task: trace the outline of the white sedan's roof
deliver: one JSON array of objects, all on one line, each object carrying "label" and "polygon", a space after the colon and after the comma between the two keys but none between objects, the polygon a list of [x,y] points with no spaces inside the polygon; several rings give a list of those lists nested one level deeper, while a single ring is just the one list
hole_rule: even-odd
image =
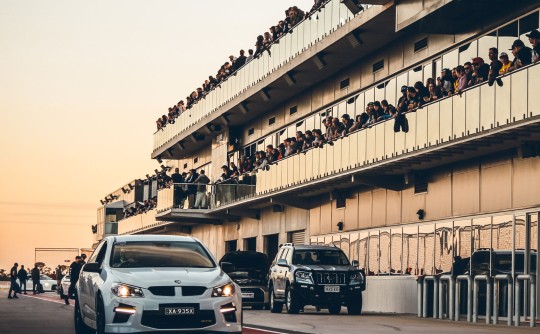
[{"label": "white sedan's roof", "polygon": [[181,241],[194,242],[198,241],[195,238],[187,236],[169,235],[151,235],[153,234],[142,235],[133,235],[111,236],[106,238],[109,240],[116,240],[116,242],[144,241]]}]

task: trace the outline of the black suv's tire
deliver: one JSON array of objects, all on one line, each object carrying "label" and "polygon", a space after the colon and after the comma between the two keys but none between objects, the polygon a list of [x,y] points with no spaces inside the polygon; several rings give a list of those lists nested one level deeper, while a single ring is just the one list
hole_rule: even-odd
[{"label": "black suv's tire", "polygon": [[362,299],[362,295],[360,294],[359,298],[353,300],[348,302],[347,306],[348,314],[351,315],[360,315],[362,310],[362,303],[363,303]]},{"label": "black suv's tire", "polygon": [[335,304],[330,304],[328,307],[329,313],[335,315],[335,314],[339,314],[341,310],[341,304],[339,303],[333,303]]},{"label": "black suv's tire", "polygon": [[92,333],[92,331],[90,327],[89,327],[83,322],[82,315],[77,297],[75,300],[74,315],[74,325],[75,333],[78,334],[88,334]]},{"label": "black suv's tire", "polygon": [[275,300],[275,294],[272,286],[272,288],[270,291],[270,309],[271,313],[281,313],[283,308],[283,303]]},{"label": "black suv's tire", "polygon": [[291,288],[289,285],[286,290],[285,301],[286,299],[285,304],[287,311],[288,314],[298,314],[300,310],[301,307],[299,303],[298,298],[295,293]]}]

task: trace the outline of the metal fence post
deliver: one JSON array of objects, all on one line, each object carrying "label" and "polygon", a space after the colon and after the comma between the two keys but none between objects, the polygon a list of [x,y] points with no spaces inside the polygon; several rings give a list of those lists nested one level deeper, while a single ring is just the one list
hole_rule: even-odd
[{"label": "metal fence post", "polygon": [[423,284],[422,313],[422,317],[427,318],[428,316],[428,295],[429,297],[428,290],[429,286],[428,285],[428,281],[433,281],[434,290],[433,291],[433,318],[437,318],[438,305],[439,301],[438,302],[439,295],[438,291],[439,279],[437,276],[425,276],[423,279]]},{"label": "metal fence post", "polygon": [[[454,319],[454,294],[455,278],[451,275],[442,275],[439,279],[439,319],[444,319],[444,308],[443,303],[445,299],[443,295],[447,296],[446,300],[448,305],[447,312],[447,317],[452,320]],[[446,284],[448,289],[446,295],[444,289],[444,282],[448,282]]]},{"label": "metal fence post", "polygon": [[487,275],[478,275],[474,277],[473,307],[473,323],[477,323],[478,319],[478,308],[479,282],[481,281],[486,281],[486,323],[489,324],[491,315],[491,278]]},{"label": "metal fence post", "polygon": [[461,286],[461,281],[467,281],[467,321],[470,322],[472,321],[472,281],[472,277],[468,275],[459,275],[456,279],[456,284],[455,299],[456,303],[455,314],[455,321],[459,321],[460,315],[460,306],[461,302],[460,298]]},{"label": "metal fence post", "polygon": [[423,315],[423,302],[422,298],[423,292],[423,278],[424,277],[420,276],[418,277],[417,278],[417,303],[418,317],[422,317]]},{"label": "metal fence post", "polygon": [[494,286],[494,290],[493,317],[493,323],[498,325],[499,309],[499,282],[506,281],[508,285],[507,288],[507,302],[508,314],[507,325],[510,326],[512,325],[512,294],[513,290],[512,285],[512,277],[508,274],[500,274],[495,276],[493,282]]},{"label": "metal fence post", "polygon": [[[521,288],[521,281],[525,282],[529,282],[530,286],[529,305],[530,305],[529,310],[530,314],[529,317],[530,323],[530,327],[536,327],[536,304],[535,300],[536,296],[536,277],[533,273],[529,275],[519,275],[516,277],[515,284],[515,326],[520,326],[521,320],[520,310],[521,308],[521,294],[520,296]],[[526,314],[523,315],[526,317]],[[523,297],[526,298],[526,296]]]}]

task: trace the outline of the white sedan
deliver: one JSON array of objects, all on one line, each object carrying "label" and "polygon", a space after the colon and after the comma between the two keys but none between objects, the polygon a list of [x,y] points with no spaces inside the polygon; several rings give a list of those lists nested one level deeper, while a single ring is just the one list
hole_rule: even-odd
[{"label": "white sedan", "polygon": [[[57,281],[46,275],[42,274],[40,276],[40,282],[45,292],[56,291],[57,287]],[[27,282],[26,286],[26,290],[28,291],[32,291],[33,283],[32,279],[30,278]]]},{"label": "white sedan", "polygon": [[91,332],[102,333],[175,332],[234,333],[238,334],[242,333],[242,300],[239,287],[225,272],[235,270],[231,263],[223,262],[220,267],[208,249],[197,238],[167,235],[128,235],[106,237],[95,250],[89,261],[83,268],[77,284],[74,310],[75,330],[77,334]]},{"label": "white sedan", "polygon": [[61,299],[64,299],[68,294],[70,284],[70,278],[69,273],[62,278],[58,291]]}]

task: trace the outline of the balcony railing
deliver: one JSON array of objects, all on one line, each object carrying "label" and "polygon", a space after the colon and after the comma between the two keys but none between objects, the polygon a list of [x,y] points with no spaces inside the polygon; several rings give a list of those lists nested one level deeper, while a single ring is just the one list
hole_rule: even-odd
[{"label": "balcony railing", "polygon": [[[310,19],[305,19],[293,28],[291,33],[285,35],[279,39],[279,43],[275,43],[270,47],[270,52],[263,52],[260,57],[249,62],[232,75],[216,89],[212,90],[205,98],[200,100],[191,108],[182,113],[176,120],[174,124],[170,124],[154,133],[153,149],[157,150],[165,145],[177,135],[195,125],[246,90],[258,83],[272,73],[280,68],[343,25],[354,17],[353,13],[339,0],[330,0],[326,5],[312,15]],[[364,5],[365,9],[371,5]]]},{"label": "balcony railing", "polygon": [[153,209],[148,211],[145,213],[129,217],[118,222],[118,234],[124,234],[135,233],[159,224],[156,220],[157,209]]},{"label": "balcony railing", "polygon": [[518,121],[540,115],[540,108],[534,97],[540,86],[540,63],[503,76],[504,87],[494,85],[490,87],[487,83],[473,87],[463,92],[461,96],[455,95],[429,104],[420,109],[406,114],[410,128],[408,133],[393,132],[394,120],[379,123],[367,129],[351,133],[340,140],[335,141],[333,146],[326,145],[322,148],[311,149],[302,154],[297,154],[271,165],[269,170],[257,173],[256,196],[261,195],[296,185],[302,184],[353,169],[361,168],[391,158],[477,134]]},{"label": "balcony railing", "polygon": [[208,210],[213,209],[251,197],[255,196],[255,185],[238,183],[238,181],[232,179],[219,184],[185,183],[176,183],[167,188],[158,191],[157,213],[160,213],[175,209],[182,210]]}]

